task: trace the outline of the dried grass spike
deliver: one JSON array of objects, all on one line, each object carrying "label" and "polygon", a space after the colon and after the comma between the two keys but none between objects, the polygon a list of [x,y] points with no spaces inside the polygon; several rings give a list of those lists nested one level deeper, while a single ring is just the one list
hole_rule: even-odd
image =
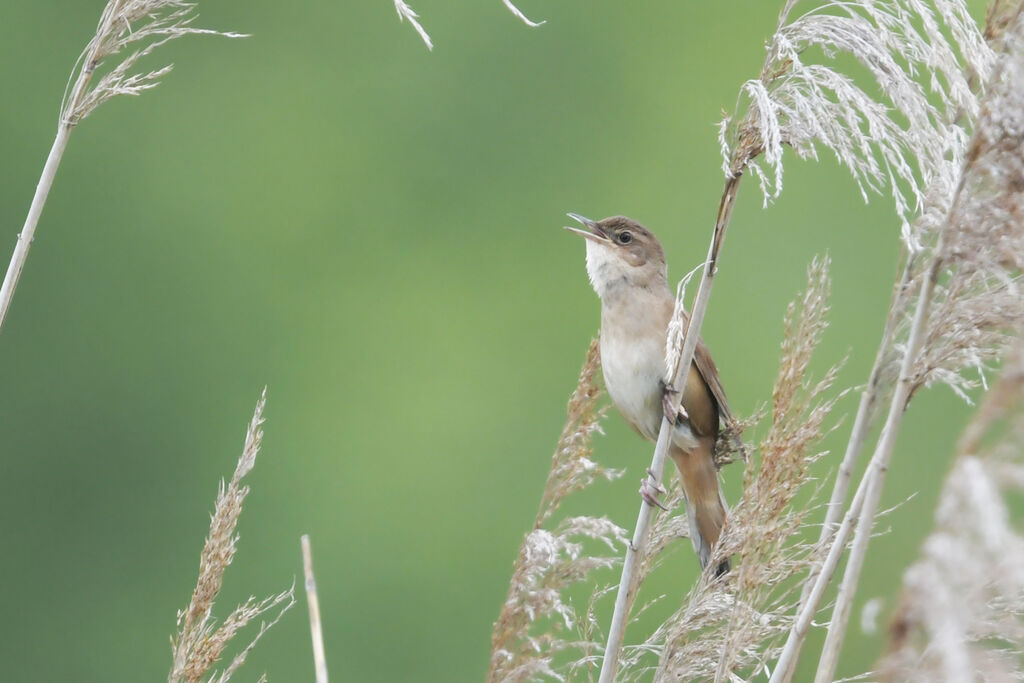
[{"label": "dried grass spike", "polygon": [[[603,517],[572,516],[551,527],[550,522],[555,512],[567,496],[591,485],[600,478],[616,478],[620,472],[604,469],[590,458],[592,435],[599,431],[604,410],[597,407],[602,393],[596,376],[600,367],[599,347],[595,339],[590,344],[577,386],[568,403],[568,418],[555,452],[533,529],[525,537],[514,564],[508,594],[493,628],[491,662],[487,680],[495,682],[536,680],[542,678],[562,679],[562,670],[578,671],[586,667],[601,646],[590,603],[584,610],[577,607],[569,597],[570,590],[594,580],[594,571],[611,568],[620,562],[617,555],[628,542],[624,529]],[[593,593],[604,594],[599,587]],[[573,658],[572,652],[583,656]]]},{"label": "dried grass spike", "polygon": [[224,574],[234,558],[238,541],[236,530],[243,503],[250,490],[241,481],[253,469],[262,439],[263,410],[266,402],[266,389],[264,389],[247,429],[244,447],[230,482],[221,482],[208,535],[201,554],[199,576],[188,607],[177,614],[178,633],[172,639],[173,661],[168,683],[198,683],[221,657],[227,645],[241,629],[258,617],[277,609],[275,618],[262,624],[256,636],[234,659],[224,672],[210,680],[227,681],[262,636],[294,603],[294,585],[288,590],[260,601],[252,598],[236,608],[218,628],[212,616],[213,606],[223,584]]}]

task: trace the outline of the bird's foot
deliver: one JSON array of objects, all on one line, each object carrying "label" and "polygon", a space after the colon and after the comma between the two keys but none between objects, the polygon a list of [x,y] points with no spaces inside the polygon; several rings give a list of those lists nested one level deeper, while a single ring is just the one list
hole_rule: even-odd
[{"label": "bird's foot", "polygon": [[674,400],[679,391],[669,384],[663,384],[663,414],[670,424],[674,425],[681,420],[689,420],[688,412],[680,405],[677,410],[674,404]]},{"label": "bird's foot", "polygon": [[665,511],[670,509],[659,500],[658,496],[667,494],[667,490],[658,482],[652,471],[649,468],[647,471],[650,476],[642,479],[639,493],[642,499],[648,504],[654,507],[657,507]]}]

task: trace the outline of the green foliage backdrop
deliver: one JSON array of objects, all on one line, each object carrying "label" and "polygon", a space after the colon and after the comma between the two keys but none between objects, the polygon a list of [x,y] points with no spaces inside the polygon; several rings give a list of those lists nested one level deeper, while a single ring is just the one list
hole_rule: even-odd
[{"label": "green foliage backdrop", "polygon": [[[201,25],[253,34],[247,39],[189,38],[157,54],[176,68],[152,93],[107,103],[74,132],[0,342],[0,658],[3,680],[159,681],[168,671],[175,614],[188,600],[219,477],[231,474],[258,391],[269,384],[265,443],[241,525],[241,548],[220,603],[223,614],[239,600],[284,589],[301,571],[299,534],[312,534],[331,672],[338,681],[473,681],[486,672],[491,624],[504,598],[512,560],[533,514],[583,353],[598,324],[598,303],[586,280],[581,241],[561,231],[566,210],[597,217],[624,212],[662,236],[675,279],[703,258],[722,182],[714,125],[760,65],[780,4],[761,0],[668,3],[540,2],[520,5],[542,28],[521,25],[499,2],[413,1],[437,47],[430,54],[388,0],[352,3],[252,1],[202,4]],[[785,305],[803,285],[805,265],[826,250],[834,259],[833,322],[818,359],[822,368],[851,353],[842,381],[862,382],[873,359],[896,267],[897,221],[883,198],[865,207],[854,185],[831,160],[788,164],[782,200],[764,211],[753,181],[742,189],[704,331],[737,412],[745,415],[770,397]],[[52,137],[66,76],[94,27],[103,3],[39,0],[0,8],[0,259],[12,249]],[[892,532],[874,540],[857,605],[876,595],[891,605],[900,575],[930,523],[937,488],[968,410],[943,388],[912,405],[882,502],[889,506],[914,497],[882,521]],[[597,445],[597,458],[629,475],[583,496],[577,505],[631,527],[639,504],[634,490],[652,451],[613,415]],[[304,603],[259,645],[242,677],[311,681],[312,663]],[[697,571],[689,547],[674,553],[653,590],[681,597]],[[883,641],[853,628],[839,675],[869,668]],[[728,497],[735,499],[742,471],[726,471]],[[857,399],[840,403],[848,427]]]}]

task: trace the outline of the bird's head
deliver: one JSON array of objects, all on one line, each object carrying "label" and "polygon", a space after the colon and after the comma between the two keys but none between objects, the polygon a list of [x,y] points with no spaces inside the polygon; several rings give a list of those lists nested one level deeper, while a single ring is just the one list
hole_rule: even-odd
[{"label": "bird's head", "polygon": [[622,216],[615,216],[595,221],[570,212],[568,216],[580,223],[585,229],[567,226],[566,229],[586,238],[586,261],[589,278],[596,292],[602,299],[624,285],[648,288],[667,287],[667,267],[663,249],[656,237],[647,229],[632,219]]}]

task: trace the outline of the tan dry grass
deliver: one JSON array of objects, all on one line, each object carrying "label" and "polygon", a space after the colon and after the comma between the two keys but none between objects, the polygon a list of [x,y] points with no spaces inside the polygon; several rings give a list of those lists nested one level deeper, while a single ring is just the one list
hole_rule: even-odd
[{"label": "tan dry grass", "polygon": [[253,597],[235,608],[218,627],[212,615],[215,600],[220,592],[226,571],[234,558],[239,538],[235,531],[249,487],[242,484],[243,478],[252,471],[261,445],[263,416],[266,394],[265,388],[247,429],[244,447],[231,480],[227,483],[221,482],[208,535],[201,554],[198,579],[188,607],[178,613],[178,632],[172,639],[173,663],[168,679],[169,683],[199,683],[222,657],[230,641],[245,627],[261,616],[277,611],[269,621],[261,622],[257,634],[235,656],[221,673],[214,673],[204,680],[222,683],[230,679],[262,636],[294,605],[294,586],[276,595],[259,600]]}]

